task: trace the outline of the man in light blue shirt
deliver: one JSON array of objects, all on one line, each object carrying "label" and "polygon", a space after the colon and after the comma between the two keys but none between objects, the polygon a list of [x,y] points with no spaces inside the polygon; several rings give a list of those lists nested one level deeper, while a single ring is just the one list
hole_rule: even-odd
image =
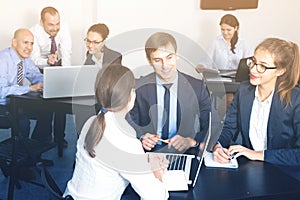
[{"label": "man in light blue shirt", "polygon": [[[38,91],[43,89],[43,76],[38,69],[33,63],[29,57],[32,51],[33,44],[34,40],[33,34],[27,29],[17,29],[14,34],[11,47],[4,49],[0,52],[0,112],[8,112],[9,98],[6,98],[10,95],[20,95],[25,94],[31,91]],[[37,120],[37,123],[31,138],[37,139],[44,142],[51,140],[51,117],[52,117],[50,113],[32,113]],[[20,111],[19,116],[19,125],[20,131],[24,137],[29,137],[30,125],[28,116],[29,114],[25,111]],[[25,81],[25,77],[30,83],[28,83]]]}]

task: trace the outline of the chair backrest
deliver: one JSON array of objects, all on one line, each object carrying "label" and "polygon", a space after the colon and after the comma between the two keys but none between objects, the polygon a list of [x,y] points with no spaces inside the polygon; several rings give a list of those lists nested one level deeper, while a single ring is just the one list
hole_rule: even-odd
[{"label": "chair backrest", "polygon": [[46,168],[42,163],[38,163],[37,166],[40,170],[41,175],[41,179],[43,184],[50,194],[52,198],[60,200],[63,200],[63,193],[58,186],[52,177],[49,172]]},{"label": "chair backrest", "polygon": [[0,129],[6,129],[11,128],[11,123],[9,115],[9,112],[1,109],[0,107]]},{"label": "chair backrest", "polygon": [[236,74],[235,80],[236,82],[240,82],[245,81],[250,79],[250,75],[249,77],[250,72],[249,67],[247,65],[247,58],[242,58],[239,63],[238,68]]}]

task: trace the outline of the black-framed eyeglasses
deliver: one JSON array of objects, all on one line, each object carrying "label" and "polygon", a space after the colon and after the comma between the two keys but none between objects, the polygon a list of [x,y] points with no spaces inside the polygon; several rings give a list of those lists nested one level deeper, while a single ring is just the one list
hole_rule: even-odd
[{"label": "black-framed eyeglasses", "polygon": [[93,41],[89,40],[86,38],[85,37],[84,42],[88,45],[92,44],[93,45],[98,45],[104,41],[105,40],[97,41]]},{"label": "black-framed eyeglasses", "polygon": [[256,66],[256,68],[257,72],[262,73],[263,73],[268,69],[274,69],[278,68],[276,66],[270,67],[266,66],[262,64],[258,64],[255,59],[254,57],[250,57],[248,58],[247,58],[246,62],[248,67],[251,69],[255,66]]}]

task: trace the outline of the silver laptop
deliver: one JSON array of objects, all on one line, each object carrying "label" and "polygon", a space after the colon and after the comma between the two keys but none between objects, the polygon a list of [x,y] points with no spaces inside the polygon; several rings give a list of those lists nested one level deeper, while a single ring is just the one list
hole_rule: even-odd
[{"label": "silver laptop", "polygon": [[48,98],[76,97],[79,96],[91,96],[95,94],[94,90],[94,86],[97,74],[100,69],[99,66],[93,65],[82,65],[80,66],[66,66],[60,67],[62,66],[52,67],[46,67],[43,69],[44,77],[44,84],[42,93],[42,97],[47,99]]},{"label": "silver laptop", "polygon": [[[157,153],[165,156],[169,161],[169,166],[167,171],[163,177],[163,183],[168,191],[185,191],[189,189],[189,186],[194,187],[196,183],[205,155],[207,151],[208,145],[211,135],[211,114],[210,112],[209,121],[209,126],[208,131],[203,142],[200,146],[199,150],[196,155],[184,154],[161,153]],[[193,162],[196,163],[193,166]]]}]

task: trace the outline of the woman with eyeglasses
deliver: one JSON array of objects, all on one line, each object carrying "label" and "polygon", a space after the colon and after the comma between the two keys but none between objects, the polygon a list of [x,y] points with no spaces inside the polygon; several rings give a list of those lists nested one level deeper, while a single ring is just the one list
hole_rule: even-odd
[{"label": "woman with eyeglasses", "polygon": [[88,29],[86,37],[84,40],[87,48],[86,59],[84,63],[84,65],[99,65],[103,67],[105,67],[111,64],[121,64],[122,60],[122,54],[118,52],[108,48],[105,44],[106,43],[106,39],[109,33],[109,29],[108,29],[107,25],[106,25],[102,23],[98,23],[93,25]]},{"label": "woman with eyeglasses", "polygon": [[[256,47],[253,57],[247,59],[247,63],[250,71],[250,80],[241,83],[239,88],[227,113],[222,131],[218,141],[214,148],[214,160],[218,162],[229,162],[230,158],[235,157],[244,156],[251,160],[265,161],[273,164],[289,166],[300,166],[300,90],[297,84],[300,72],[299,49],[295,43],[276,38],[267,38]],[[231,142],[234,136],[238,131],[241,135],[242,141],[241,145],[233,145]]]}]

